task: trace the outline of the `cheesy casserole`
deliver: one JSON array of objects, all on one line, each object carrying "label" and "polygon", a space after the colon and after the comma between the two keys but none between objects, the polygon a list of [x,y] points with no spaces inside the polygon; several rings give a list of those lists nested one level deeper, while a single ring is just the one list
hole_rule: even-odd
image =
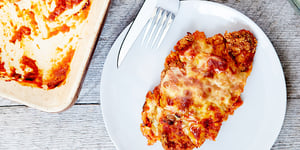
[{"label": "cheesy casserole", "polygon": [[183,39],[179,40],[174,49],[167,57],[165,61],[165,67],[161,74],[161,80],[159,85],[155,87],[153,91],[149,91],[146,96],[146,101],[143,107],[141,130],[143,134],[148,140],[148,144],[151,145],[157,141],[161,142],[163,147],[168,150],[177,149],[192,149],[196,147],[200,147],[207,139],[214,140],[217,136],[223,121],[227,120],[228,116],[233,114],[235,109],[242,105],[243,102],[240,96],[244,89],[247,78],[251,74],[253,60],[256,49],[257,42],[252,33],[246,30],[242,30],[235,32],[222,34],[217,34],[207,39],[203,32],[196,31],[192,34],[188,33]]}]

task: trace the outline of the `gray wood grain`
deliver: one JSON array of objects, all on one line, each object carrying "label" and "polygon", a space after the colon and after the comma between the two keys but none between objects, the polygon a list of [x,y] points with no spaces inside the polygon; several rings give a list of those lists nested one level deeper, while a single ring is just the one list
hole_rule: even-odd
[{"label": "gray wood grain", "polygon": [[0,107],[0,114],[1,121],[0,130],[1,134],[0,139],[0,148],[3,149],[75,149],[114,149],[113,144],[108,136],[103,120],[100,107],[99,105],[77,105],[62,113],[52,114],[38,111],[24,106],[10,107]]},{"label": "gray wood grain", "polygon": [[[114,41],[122,31],[134,18],[144,0],[112,0],[105,24],[98,42],[81,90],[76,105],[64,112],[57,114],[51,114],[38,111],[8,100],[0,99],[0,129],[1,133],[0,140],[0,149],[100,149],[107,150],[115,148],[109,137],[105,128],[100,108],[100,85],[101,75],[105,59]],[[275,144],[273,145],[272,150],[295,150],[300,149],[300,45],[300,15],[297,15],[287,0],[212,0],[212,1],[224,4],[240,11],[257,23],[271,40],[281,61],[286,80],[288,101],[287,106],[287,111],[283,127]]]}]

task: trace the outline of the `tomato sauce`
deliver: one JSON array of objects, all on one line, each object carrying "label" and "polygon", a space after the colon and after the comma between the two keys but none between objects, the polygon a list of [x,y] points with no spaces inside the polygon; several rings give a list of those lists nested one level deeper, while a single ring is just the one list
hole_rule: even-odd
[{"label": "tomato sauce", "polygon": [[48,37],[49,38],[53,37],[54,36],[55,36],[60,33],[60,32],[65,33],[70,31],[70,27],[65,24],[62,24],[64,25],[54,28],[55,29],[51,32],[49,32]]},{"label": "tomato sauce", "polygon": [[19,41],[21,41],[23,36],[25,35],[29,35],[31,34],[31,30],[30,28],[25,26],[21,26],[19,29],[19,30],[16,31],[12,37],[12,40],[11,38],[10,42],[16,44],[14,43],[18,40]]},{"label": "tomato sauce", "polygon": [[[20,63],[24,65],[21,66],[23,71],[25,72],[24,77],[23,75],[24,80],[33,81],[39,76],[39,70],[36,64],[36,61],[26,56],[23,56],[20,62]],[[29,68],[31,68],[31,71],[27,72],[29,71],[26,71],[27,66]]]},{"label": "tomato sauce", "polygon": [[72,9],[73,7],[73,6],[77,5],[83,1],[81,0],[56,0],[56,6],[53,12],[51,12],[48,18],[49,21],[54,21],[57,16],[61,15],[64,11],[68,9]]},{"label": "tomato sauce", "polygon": [[0,72],[6,72],[6,70],[4,66],[5,64],[6,63],[2,62],[0,64]]},{"label": "tomato sauce", "polygon": [[75,52],[75,50],[71,49],[64,58],[64,59],[51,69],[51,75],[52,75],[48,81],[47,81],[46,85],[47,85],[49,89],[52,89],[60,85],[64,82],[65,82],[66,77],[70,70],[70,64],[72,59]]}]

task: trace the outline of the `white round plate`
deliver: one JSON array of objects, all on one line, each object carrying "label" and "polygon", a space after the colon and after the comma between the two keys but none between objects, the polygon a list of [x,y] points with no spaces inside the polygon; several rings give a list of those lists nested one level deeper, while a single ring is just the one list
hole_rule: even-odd
[{"label": "white round plate", "polygon": [[237,31],[241,29],[246,29],[251,31],[256,37],[258,42],[256,54],[254,60],[253,70],[247,81],[242,97],[244,104],[235,111],[234,115],[229,117],[227,121],[222,126],[216,141],[211,141],[207,140],[198,150],[267,150],[271,148],[279,133],[284,119],[286,106],[286,88],[284,76],[282,68],[276,52],[268,38],[264,33],[254,22],[244,15],[233,9],[220,4],[204,1],[181,1],[180,9],[174,22],[162,44],[161,48],[157,49],[145,49],[140,46],[141,38],[138,38],[136,42],[125,58],[121,66],[117,70],[117,57],[120,45],[128,29],[125,29],[116,41],[107,57],[103,71],[101,81],[101,104],[105,123],[111,138],[119,150],[131,150],[162,149],[161,143],[158,142],[152,146],[147,146],[147,141],[140,131],[141,115],[146,93],[154,88],[160,81],[160,74],[163,68],[165,58],[173,48],[177,41],[186,35],[186,32],[194,32],[195,30],[204,31],[208,37],[218,33],[224,34],[226,32]]}]

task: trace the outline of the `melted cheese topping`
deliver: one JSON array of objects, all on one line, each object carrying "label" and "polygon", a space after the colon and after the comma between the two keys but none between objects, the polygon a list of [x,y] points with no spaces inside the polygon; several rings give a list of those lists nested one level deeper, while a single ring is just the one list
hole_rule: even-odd
[{"label": "melted cheese topping", "polygon": [[9,81],[13,80],[25,85],[47,89],[52,89],[64,83],[69,71],[69,66],[75,51],[78,47],[78,42],[81,29],[87,20],[86,20],[89,10],[90,0],[0,0],[0,75],[4,80]]},{"label": "melted cheese topping", "polygon": [[241,31],[230,33],[225,33],[225,35],[218,34],[210,38],[206,38],[205,33],[197,31],[193,34],[189,34],[178,42],[174,49],[166,59],[165,68],[161,75],[161,82],[153,91],[149,91],[146,97],[146,101],[143,108],[141,130],[148,140],[148,144],[152,145],[158,140],[162,142],[164,149],[192,149],[200,146],[208,139],[214,140],[217,136],[223,121],[227,120],[229,114],[233,114],[234,110],[243,104],[240,95],[243,91],[247,79],[252,69],[252,64],[256,46],[256,39],[249,31],[241,30]]}]

